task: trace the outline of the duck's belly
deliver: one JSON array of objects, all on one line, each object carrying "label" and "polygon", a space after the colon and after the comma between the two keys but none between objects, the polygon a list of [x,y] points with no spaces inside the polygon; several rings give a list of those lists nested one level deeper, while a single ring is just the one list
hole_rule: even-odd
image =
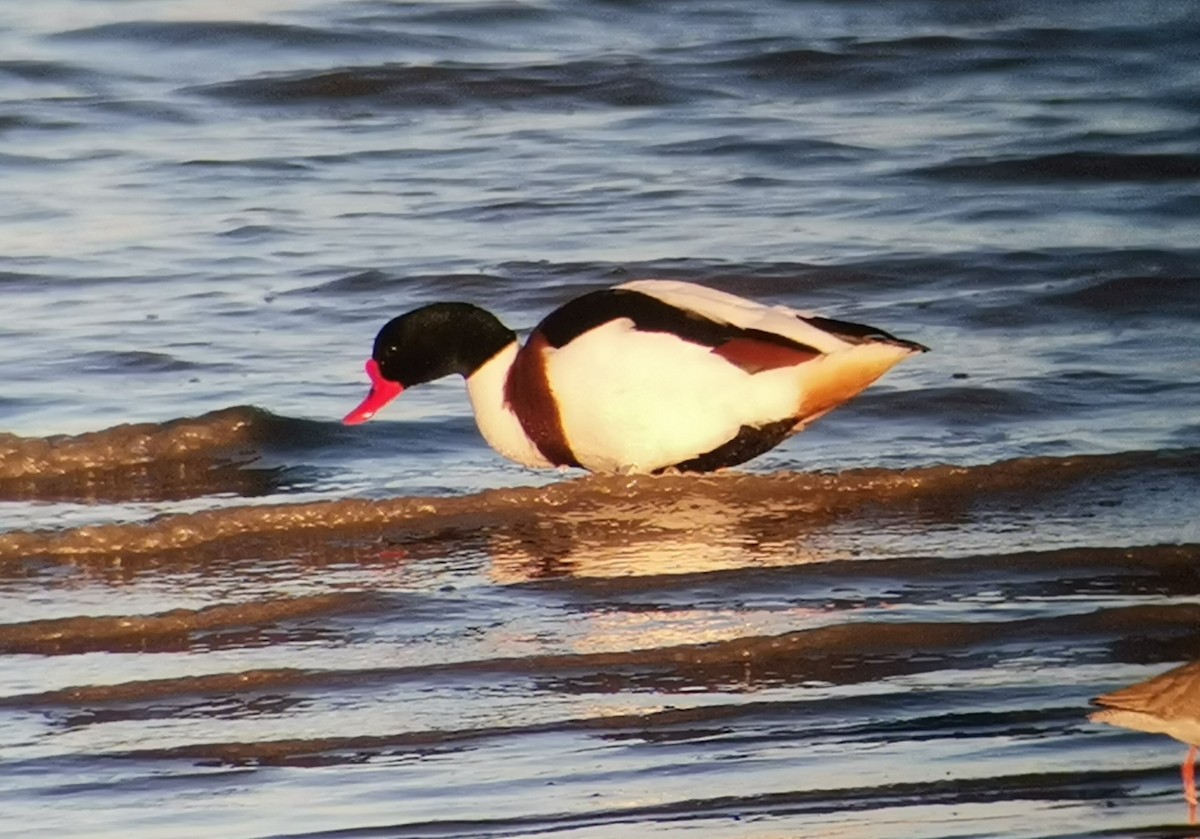
[{"label": "duck's belly", "polygon": [[648,472],[690,461],[728,444],[745,428],[776,424],[796,415],[800,399],[794,371],[783,369],[751,375],[703,347],[669,334],[633,330],[627,321],[614,321],[577,338],[565,347],[546,353],[547,378],[557,403],[564,436],[577,461],[588,470],[606,472]]}]

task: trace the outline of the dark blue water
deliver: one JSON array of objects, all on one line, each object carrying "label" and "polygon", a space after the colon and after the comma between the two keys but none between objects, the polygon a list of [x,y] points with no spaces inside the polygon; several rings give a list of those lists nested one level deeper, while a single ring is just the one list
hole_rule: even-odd
[{"label": "dark blue water", "polygon": [[[1180,835],[1179,744],[1088,724],[1088,698],[1200,655],[1200,16],[1191,3],[880,2],[381,2],[49,0],[0,10],[0,535],[0,832],[16,836],[704,836],[854,835],[879,837]],[[364,427],[337,422],[366,392],[362,365],[379,324],[416,304],[461,298],[489,307],[519,330],[582,291],[644,277],[676,278],[882,327],[933,348],[788,443],[732,473],[702,478],[601,478],[527,471],[500,459],[478,436],[459,380],[415,388]]]}]

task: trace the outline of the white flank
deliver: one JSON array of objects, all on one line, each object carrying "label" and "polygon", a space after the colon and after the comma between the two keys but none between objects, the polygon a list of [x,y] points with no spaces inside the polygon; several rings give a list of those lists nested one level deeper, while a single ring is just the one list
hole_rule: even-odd
[{"label": "white flank", "polygon": [[547,352],[547,375],[559,405],[562,424],[570,447],[581,464],[592,471],[645,472],[672,465],[713,450],[735,436],[742,425],[759,425],[793,416],[800,401],[800,381],[794,369],[782,369],[750,375],[705,348],[667,333],[637,331],[628,319],[618,319],[588,331],[561,348]]}]

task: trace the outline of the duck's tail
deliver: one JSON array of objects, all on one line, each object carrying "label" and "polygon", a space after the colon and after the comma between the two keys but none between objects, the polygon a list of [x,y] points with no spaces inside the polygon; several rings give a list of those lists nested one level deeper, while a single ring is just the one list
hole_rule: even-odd
[{"label": "duck's tail", "polygon": [[881,343],[902,347],[914,352],[926,352],[929,348],[919,343],[899,338],[881,329],[872,326],[813,315],[806,315],[799,318],[810,325],[835,336],[845,342],[854,345]]},{"label": "duck's tail", "polygon": [[826,354],[796,367],[801,379],[801,402],[798,415],[801,419],[797,427],[801,428],[860,393],[900,361],[927,348],[914,342],[883,335],[864,340],[846,349]]}]

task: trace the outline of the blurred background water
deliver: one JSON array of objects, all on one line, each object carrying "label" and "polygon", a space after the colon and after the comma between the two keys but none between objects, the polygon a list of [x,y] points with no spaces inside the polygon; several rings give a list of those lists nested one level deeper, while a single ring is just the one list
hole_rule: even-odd
[{"label": "blurred background water", "polygon": [[[1196,332],[1200,316],[1200,16],[1191,2],[880,2],[426,2],[49,0],[0,8],[0,594],[0,831],[14,835],[231,836],[604,836],[631,831],[713,836],[1161,835],[1182,818],[1174,745],[1087,724],[1087,698],[1200,654],[1200,365]],[[639,277],[675,277],[882,327],[934,348],[787,444],[731,474],[708,478],[612,479],[530,472],[503,461],[481,442],[458,380],[414,390],[362,428],[337,424],[366,388],[361,366],[379,324],[430,300],[471,299],[523,330],[579,292]]]}]

